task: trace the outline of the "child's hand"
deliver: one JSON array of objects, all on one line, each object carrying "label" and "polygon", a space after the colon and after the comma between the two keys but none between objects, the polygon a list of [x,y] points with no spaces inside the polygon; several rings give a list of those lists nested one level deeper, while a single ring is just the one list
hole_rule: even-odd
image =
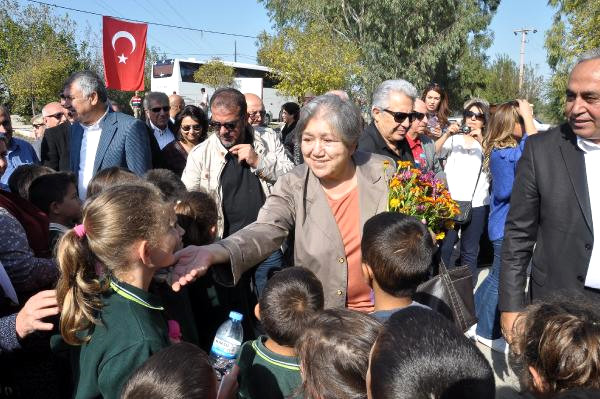
[{"label": "child's hand", "polygon": [[233,399],[236,397],[239,387],[238,381],[237,381],[240,369],[236,363],[229,373],[228,373],[222,378],[217,397],[217,399]]}]

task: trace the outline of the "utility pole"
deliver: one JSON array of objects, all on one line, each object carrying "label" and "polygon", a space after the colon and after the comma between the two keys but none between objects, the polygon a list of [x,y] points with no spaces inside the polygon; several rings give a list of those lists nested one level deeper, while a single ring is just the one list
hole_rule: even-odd
[{"label": "utility pole", "polygon": [[523,84],[524,72],[524,63],[525,51],[526,37],[529,32],[536,33],[538,31],[534,28],[522,28],[522,29],[514,31],[515,37],[519,33],[521,33],[521,38],[520,61],[519,84],[519,93],[521,93]]},{"label": "utility pole", "polygon": [[234,62],[237,62],[237,43],[235,39],[234,42]]}]

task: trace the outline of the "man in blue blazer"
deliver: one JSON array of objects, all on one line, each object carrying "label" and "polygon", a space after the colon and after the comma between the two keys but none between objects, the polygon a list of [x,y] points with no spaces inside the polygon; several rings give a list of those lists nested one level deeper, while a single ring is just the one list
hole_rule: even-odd
[{"label": "man in blue blazer", "polygon": [[95,73],[87,71],[73,73],[65,85],[65,108],[71,111],[77,112],[79,122],[72,125],[70,133],[70,163],[71,169],[78,179],[78,187],[80,198],[85,199],[88,184],[94,175],[104,169],[116,166],[125,167],[140,176],[152,167],[152,161],[149,137],[143,122],[123,113],[109,111],[107,92],[103,82]]}]

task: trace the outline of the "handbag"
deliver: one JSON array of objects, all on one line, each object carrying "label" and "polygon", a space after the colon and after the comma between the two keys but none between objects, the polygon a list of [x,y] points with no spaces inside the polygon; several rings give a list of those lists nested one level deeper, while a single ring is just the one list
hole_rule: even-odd
[{"label": "handbag", "polygon": [[464,266],[448,269],[440,259],[438,274],[427,281],[419,285],[414,296],[414,300],[420,303],[428,306],[433,310],[441,314],[455,324],[462,332],[466,332],[469,328],[477,322],[475,312],[472,274],[469,266]]},{"label": "handbag", "polygon": [[481,175],[483,164],[483,158],[482,160],[479,172],[473,192],[472,197],[470,201],[455,201],[460,209],[460,213],[453,218],[453,221],[458,224],[468,224],[471,219],[472,202],[478,183],[479,179]]}]

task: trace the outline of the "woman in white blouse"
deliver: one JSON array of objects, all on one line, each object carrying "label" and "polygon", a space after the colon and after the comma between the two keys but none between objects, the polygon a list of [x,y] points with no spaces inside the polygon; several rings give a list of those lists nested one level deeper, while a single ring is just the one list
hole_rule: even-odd
[{"label": "woman in white blouse", "polygon": [[457,224],[454,229],[447,232],[441,246],[441,257],[445,264],[449,266],[454,246],[458,239],[460,230],[460,265],[469,265],[474,277],[477,275],[477,261],[479,250],[479,241],[484,230],[489,210],[489,183],[486,173],[482,171],[482,164],[483,154],[482,143],[487,122],[489,118],[489,103],[481,99],[473,99],[466,102],[463,108],[463,126],[452,124],[435,143],[436,152],[441,159],[446,159],[445,166],[445,172],[449,190],[453,199],[457,201],[472,201],[472,208],[470,221],[461,225]]}]

